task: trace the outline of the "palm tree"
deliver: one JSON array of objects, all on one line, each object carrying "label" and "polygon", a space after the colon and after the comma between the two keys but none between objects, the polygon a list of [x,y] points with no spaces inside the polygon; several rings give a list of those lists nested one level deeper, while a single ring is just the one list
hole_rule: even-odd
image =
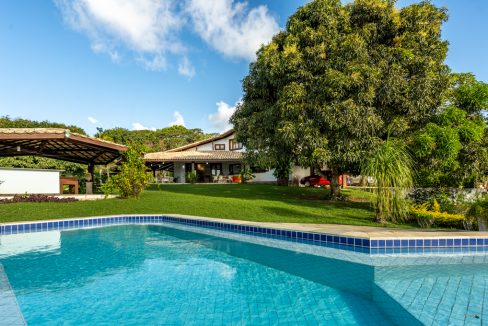
[{"label": "palm tree", "polygon": [[395,222],[400,221],[404,221],[408,215],[408,207],[404,196],[413,185],[412,159],[403,141],[388,137],[386,141],[379,145],[369,158],[365,162],[362,169],[362,175],[366,176],[370,176],[374,178],[376,187],[374,189],[375,197],[373,200],[373,205],[375,210],[376,220],[381,223],[389,221]]}]

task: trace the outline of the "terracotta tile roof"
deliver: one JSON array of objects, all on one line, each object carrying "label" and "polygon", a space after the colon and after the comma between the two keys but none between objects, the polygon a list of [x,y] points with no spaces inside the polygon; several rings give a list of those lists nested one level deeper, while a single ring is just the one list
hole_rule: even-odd
[{"label": "terracotta tile roof", "polygon": [[127,150],[126,146],[76,133],[71,132],[69,129],[59,128],[0,128],[0,157],[10,157],[31,155],[36,156],[41,156],[73,162],[85,164],[107,164],[120,157],[122,152]]},{"label": "terracotta tile roof", "polygon": [[168,152],[175,152],[184,151],[193,147],[213,142],[229,136],[233,134],[234,130],[232,129],[213,137],[200,141],[192,143],[182,146],[165,151]]},{"label": "terracotta tile roof", "polygon": [[171,152],[167,151],[163,152],[148,153],[144,155],[144,159],[149,162],[154,161],[196,161],[240,161],[242,157],[242,153],[234,151],[187,151]]},{"label": "terracotta tile roof", "polygon": [[102,143],[104,143],[120,147],[121,150],[125,150],[127,147],[124,145],[105,140],[93,137],[91,137],[81,134],[72,132],[68,129],[60,128],[0,128],[0,133],[5,135],[10,134],[41,135],[58,135],[62,134],[66,135],[66,138],[69,138],[69,136],[74,136],[92,140]]}]

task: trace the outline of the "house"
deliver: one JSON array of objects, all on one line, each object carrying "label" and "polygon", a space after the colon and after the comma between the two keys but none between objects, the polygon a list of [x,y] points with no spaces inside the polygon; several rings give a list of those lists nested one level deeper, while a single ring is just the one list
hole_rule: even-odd
[{"label": "house", "polygon": [[[191,171],[196,171],[197,182],[206,183],[216,182],[217,178],[231,181],[232,180],[236,181],[243,167],[242,155],[245,150],[243,146],[235,140],[235,133],[232,129],[214,137],[162,152],[149,153],[145,154],[144,158],[147,166],[151,168],[154,172],[158,170],[173,171],[174,181],[178,183],[186,183],[186,174]],[[273,175],[274,169],[265,170],[252,167],[254,178],[249,182],[259,182],[268,183],[275,182],[276,178]],[[310,174],[310,168],[294,167],[290,176],[290,180],[299,179]]]}]

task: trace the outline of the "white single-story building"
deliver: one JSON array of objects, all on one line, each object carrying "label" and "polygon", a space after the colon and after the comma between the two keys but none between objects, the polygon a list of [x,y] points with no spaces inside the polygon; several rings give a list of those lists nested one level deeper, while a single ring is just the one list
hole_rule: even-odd
[{"label": "white single-story building", "polygon": [[[216,178],[223,177],[231,180],[239,175],[243,167],[242,154],[245,150],[242,145],[235,140],[235,134],[234,130],[230,130],[217,136],[176,148],[163,152],[147,153],[144,157],[146,163],[153,171],[160,170],[168,170],[173,171],[174,181],[178,183],[186,183],[186,173],[192,171],[196,171],[197,178],[197,182],[206,183],[215,182]],[[273,176],[274,169],[266,170],[253,168],[253,174],[255,177],[249,182],[276,182],[276,177]],[[310,168],[302,168],[297,166],[292,169],[290,180],[299,179],[310,174]]]},{"label": "white single-story building", "polygon": [[0,167],[0,195],[23,194],[60,194],[60,176],[61,170],[34,169],[20,168],[10,168]]}]

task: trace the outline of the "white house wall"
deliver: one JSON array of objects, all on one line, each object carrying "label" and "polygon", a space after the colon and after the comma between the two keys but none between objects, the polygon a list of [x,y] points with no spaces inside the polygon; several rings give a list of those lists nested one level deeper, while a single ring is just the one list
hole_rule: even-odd
[{"label": "white house wall", "polygon": [[[225,151],[229,151],[229,142],[230,140],[235,138],[234,134],[229,136],[221,139],[208,143],[204,144],[188,149],[189,150],[205,151],[209,151],[214,150],[214,145],[218,144],[222,144],[225,145]],[[244,150],[242,149],[240,150],[235,150],[240,152]]]},{"label": "white house wall", "polygon": [[0,194],[22,194],[26,193],[31,194],[60,194],[60,171],[56,170],[44,170],[0,168]]}]

